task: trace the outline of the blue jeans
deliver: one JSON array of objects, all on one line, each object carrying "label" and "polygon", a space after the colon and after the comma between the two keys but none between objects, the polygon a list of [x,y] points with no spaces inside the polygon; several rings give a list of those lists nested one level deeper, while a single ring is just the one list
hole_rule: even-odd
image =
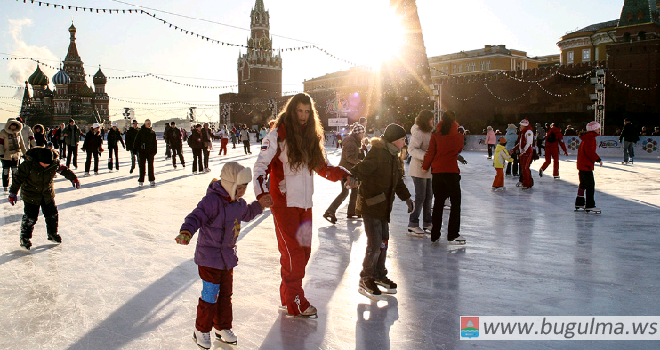
[{"label": "blue jeans", "polygon": [[624,141],[624,162],[628,162],[629,160],[629,158],[633,158],[634,156],[634,147],[635,143],[634,142]]},{"label": "blue jeans", "polygon": [[412,178],[415,190],[415,210],[410,214],[408,227],[419,227],[419,216],[423,209],[423,227],[427,227],[431,226],[432,220],[432,203],[433,197],[432,178],[421,178],[412,176]]},{"label": "blue jeans", "polygon": [[385,267],[389,236],[389,222],[377,219],[367,214],[363,214],[363,219],[367,240],[367,244],[365,256],[363,263],[363,268],[360,274],[361,278],[370,278],[379,279],[387,276],[387,270]]}]

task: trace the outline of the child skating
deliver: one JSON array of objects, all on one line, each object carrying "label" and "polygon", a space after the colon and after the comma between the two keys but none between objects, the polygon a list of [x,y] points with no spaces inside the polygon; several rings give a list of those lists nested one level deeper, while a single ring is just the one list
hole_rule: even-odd
[{"label": "child skating", "polygon": [[242,198],[252,177],[251,170],[242,166],[235,162],[229,162],[223,166],[220,180],[213,180],[209,186],[205,195],[194,210],[186,217],[179,234],[175,239],[178,244],[187,245],[194,234],[199,230],[194,260],[198,267],[199,275],[203,282],[202,292],[197,304],[197,315],[193,339],[200,348],[209,349],[212,345],[210,334],[212,327],[216,329],[215,334],[217,339],[225,343],[236,344],[238,339],[232,330],[232,311],[233,269],[237,264],[236,244],[240,229],[241,221],[246,222],[251,220],[272,204],[270,197],[264,197],[249,204]]},{"label": "child skating", "polygon": [[405,144],[406,133],[403,128],[395,124],[390,124],[386,129],[382,138],[374,138],[370,140],[372,147],[367,154],[364,160],[355,165],[352,169],[351,182],[360,181],[357,210],[362,214],[367,238],[367,246],[362,270],[360,274],[359,293],[376,300],[381,296],[381,292],[378,286],[384,287],[387,294],[395,294],[397,290],[397,284],[388,278],[385,264],[388,246],[390,214],[392,210],[395,194],[408,205],[408,213],[412,213],[414,209],[414,202],[404,182],[402,170],[399,166],[398,155]]},{"label": "child skating", "polygon": [[594,121],[587,124],[586,128],[587,132],[580,136],[581,142],[578,149],[577,166],[579,173],[579,187],[575,202],[575,211],[582,210],[588,213],[600,214],[601,210],[595,206],[595,201],[594,197],[595,189],[595,182],[593,174],[594,165],[597,161],[602,168],[602,161],[596,152],[597,146],[596,137],[600,135],[600,124]]},{"label": "child skating", "polygon": [[504,169],[506,161],[513,162],[513,158],[509,154],[506,148],[507,141],[505,137],[500,137],[499,142],[495,150],[494,158],[493,162],[496,172],[496,176],[493,183],[492,188],[495,191],[505,191],[504,182]]},{"label": "child skating", "polygon": [[75,174],[65,166],[60,165],[59,154],[51,149],[45,148],[34,148],[26,152],[26,160],[19,165],[18,170],[14,175],[8,200],[13,206],[17,200],[17,194],[19,190],[24,203],[24,212],[20,228],[20,246],[28,250],[30,249],[33,230],[38,218],[40,207],[43,214],[46,225],[48,240],[57,243],[61,243],[61,238],[58,232],[58,210],[54,200],[55,194],[53,187],[53,179],[57,172],[70,180],[74,188],[79,189],[80,183]]}]

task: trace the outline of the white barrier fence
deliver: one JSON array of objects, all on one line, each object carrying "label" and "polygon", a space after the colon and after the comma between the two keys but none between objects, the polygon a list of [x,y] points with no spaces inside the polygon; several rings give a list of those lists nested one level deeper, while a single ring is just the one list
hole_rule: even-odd
[{"label": "white barrier fence", "polygon": [[[635,158],[645,158],[656,159],[660,158],[660,136],[640,136],[640,141],[637,142],[634,148]],[[597,139],[597,152],[600,157],[623,157],[623,145],[619,141],[618,136],[599,136]],[[463,150],[474,151],[487,151],[487,147],[485,143],[486,135],[468,135],[466,144]],[[577,155],[577,151],[581,141],[578,136],[565,136],[564,139],[569,155]]]}]

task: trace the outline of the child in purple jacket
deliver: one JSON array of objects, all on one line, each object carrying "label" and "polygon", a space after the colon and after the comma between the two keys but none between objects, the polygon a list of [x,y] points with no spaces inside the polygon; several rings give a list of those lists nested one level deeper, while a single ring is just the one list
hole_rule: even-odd
[{"label": "child in purple jacket", "polygon": [[268,196],[264,196],[259,201],[255,201],[248,205],[242,197],[245,193],[248,184],[252,178],[251,170],[242,166],[235,162],[229,162],[224,165],[221,172],[221,180],[214,180],[209,186],[206,194],[191,213],[186,217],[179,234],[175,239],[178,244],[187,245],[195,232],[199,229],[198,237],[194,260],[197,265],[200,277],[204,282],[197,308],[196,328],[192,338],[202,349],[209,349],[211,345],[210,333],[213,327],[216,329],[215,336],[221,341],[232,344],[237,344],[237,338],[232,329],[232,305],[231,300],[233,281],[233,269],[237,264],[236,244],[239,234],[241,221],[248,222],[261,213],[263,209],[271,206],[272,202]]}]

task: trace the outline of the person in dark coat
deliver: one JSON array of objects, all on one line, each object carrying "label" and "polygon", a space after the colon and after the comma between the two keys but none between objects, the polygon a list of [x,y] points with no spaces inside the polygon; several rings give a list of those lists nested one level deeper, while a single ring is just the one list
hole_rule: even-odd
[{"label": "person in dark coat", "polygon": [[94,174],[98,176],[99,154],[104,151],[102,147],[103,143],[103,140],[100,134],[100,126],[98,123],[94,123],[91,130],[86,134],[85,139],[83,143],[82,150],[86,152],[87,154],[85,165],[85,176],[89,176],[89,173],[91,165],[91,160],[93,156],[94,159]]},{"label": "person in dark coat", "polygon": [[70,119],[67,127],[63,131],[64,140],[67,150],[67,159],[66,166],[69,167],[73,158],[73,165],[77,170],[77,157],[78,145],[80,141],[80,137],[82,134],[80,130],[73,119]]},{"label": "person in dark coat", "polygon": [[634,153],[634,148],[635,144],[639,141],[639,132],[629,119],[625,119],[623,129],[619,138],[619,143],[623,143],[624,159],[622,164],[628,164],[628,162],[633,163]]},{"label": "person in dark coat", "polygon": [[182,135],[181,130],[176,127],[175,122],[171,122],[171,125],[169,129],[169,133],[168,137],[170,144],[173,168],[176,169],[177,167],[177,163],[176,158],[178,154],[180,162],[183,168],[185,168],[185,163],[182,152]]},{"label": "person in dark coat", "polygon": [[171,147],[169,137],[170,132],[169,134],[170,125],[166,123],[165,126],[163,137],[165,141],[166,147],[165,153],[166,159],[167,160],[169,160],[171,157]]},{"label": "person in dark coat", "polygon": [[53,177],[58,173],[71,181],[74,188],[80,189],[80,183],[75,174],[65,166],[61,165],[57,152],[47,148],[34,148],[27,152],[25,158],[14,175],[8,199],[12,206],[16,203],[19,190],[24,203],[24,212],[20,228],[20,246],[28,250],[32,247],[30,241],[37,219],[40,208],[43,213],[46,224],[48,240],[61,244],[61,238],[58,233],[58,211],[54,200],[55,194],[53,187]]},{"label": "person in dark coat", "polygon": [[193,175],[197,175],[199,173],[203,173],[204,169],[202,155],[202,151],[204,147],[202,132],[202,124],[197,124],[188,139],[188,146],[192,149],[193,155],[193,162],[192,171]]},{"label": "person in dark coat", "polygon": [[115,156],[115,164],[116,170],[119,170],[118,149],[118,142],[120,142],[125,150],[126,146],[120,132],[117,127],[117,123],[113,123],[112,126],[107,135],[107,140],[109,152],[108,168],[112,173],[113,165],[113,151]]},{"label": "person in dark coat", "polygon": [[414,211],[414,203],[408,190],[405,185],[402,170],[399,165],[399,153],[406,143],[406,130],[396,124],[389,124],[386,129],[382,138],[372,138],[370,142],[372,147],[361,162],[357,163],[351,170],[350,184],[360,181],[357,211],[362,214],[367,238],[367,247],[362,270],[360,274],[359,292],[364,295],[370,297],[381,295],[378,285],[383,286],[388,294],[396,293],[397,285],[387,277],[387,271],[385,264],[389,238],[389,223],[395,195],[408,204],[408,214]]},{"label": "person in dark coat", "polygon": [[213,148],[213,133],[211,129],[209,129],[209,123],[204,123],[202,131],[203,150],[202,148],[203,158],[204,172],[210,172],[209,163],[210,152]]},{"label": "person in dark coat", "polygon": [[150,120],[146,119],[144,124],[141,128],[136,136],[134,143],[133,148],[137,150],[139,154],[138,158],[139,166],[139,174],[138,183],[139,187],[143,186],[146,170],[145,166],[148,166],[148,175],[151,187],[155,187],[154,158],[157,153],[157,139],[156,134],[152,129]]},{"label": "person in dark coat", "polygon": [[[53,149],[58,150],[60,149],[60,143],[59,138],[61,134],[61,130],[58,124],[51,132],[51,136],[50,138],[53,145]],[[62,156],[60,153],[60,160]]]},{"label": "person in dark coat", "polygon": [[33,131],[36,144],[37,147],[44,147],[46,144],[46,137],[43,125],[39,124],[37,124],[33,127]]},{"label": "person in dark coat", "polygon": [[133,120],[132,125],[125,133],[125,147],[127,151],[130,151],[131,155],[131,163],[130,174],[132,174],[135,168],[136,162],[136,158],[138,158],[138,150],[134,146],[135,139],[138,133],[139,129],[137,120]]}]

